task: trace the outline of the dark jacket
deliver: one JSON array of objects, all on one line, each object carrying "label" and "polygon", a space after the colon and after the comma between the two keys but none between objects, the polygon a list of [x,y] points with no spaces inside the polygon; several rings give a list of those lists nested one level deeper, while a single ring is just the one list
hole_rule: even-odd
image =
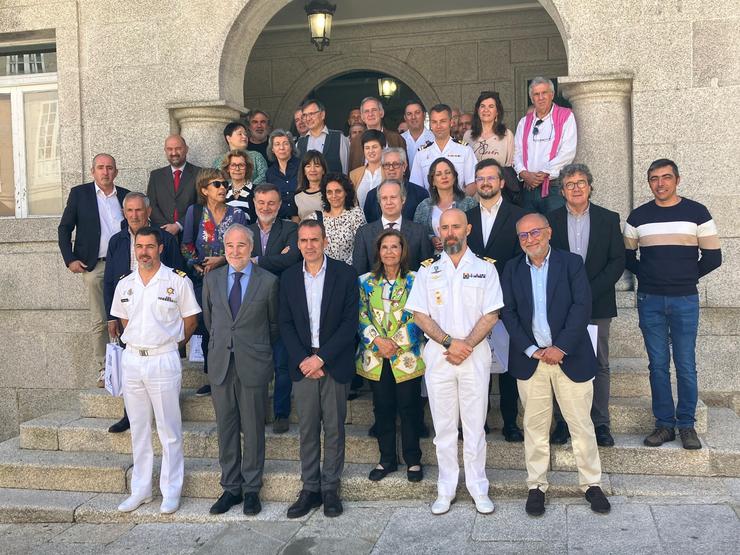
[{"label": "dark jacket", "polygon": [[[248,226],[254,235],[254,242],[251,257],[258,257],[258,266],[278,276],[286,269],[301,260],[301,255],[297,245],[297,226],[294,222],[277,219],[272,226],[266,247],[266,252],[263,252],[260,237],[260,229],[257,222]],[[290,247],[287,253],[281,253],[287,247]]]},{"label": "dark jacket", "polygon": [[467,211],[468,222],[472,227],[468,240],[468,245],[476,255],[488,257],[495,260],[495,266],[501,278],[505,265],[509,260],[522,253],[516,230],[516,222],[527,213],[525,210],[511,203],[504,199],[499,209],[490,234],[487,243],[483,245],[483,240],[481,216],[481,209],[479,205]]},{"label": "dark jacket", "polygon": [[[360,276],[372,270],[375,263],[376,238],[383,230],[382,221],[379,219],[373,222],[361,226],[356,233],[353,252],[352,265]],[[422,261],[433,256],[434,249],[424,227],[403,216],[402,219],[400,232],[406,239],[408,243],[408,265],[410,270],[417,271]]]},{"label": "dark jacket", "polygon": [[[327,264],[321,303],[319,348],[317,354],[325,362],[324,369],[337,383],[345,384],[350,382],[355,374],[355,339],[359,325],[359,290],[356,273],[352,267],[344,263],[326,257]],[[280,278],[279,312],[280,336],[284,343],[288,353],[290,374],[293,381],[300,381],[304,377],[298,367],[301,362],[312,354],[310,324],[308,308],[305,291],[303,271],[303,263],[298,263],[285,270]]]},{"label": "dark jacket", "polygon": [[[592,292],[592,319],[617,317],[615,285],[625,270],[625,253],[619,218],[617,213],[591,203],[589,210],[590,222],[590,230],[585,265],[586,272]],[[569,250],[567,219],[567,208],[564,206],[546,214],[552,229],[551,245],[558,249]]]},{"label": "dark jacket", "polygon": [[[406,181],[404,185],[406,192],[406,199],[403,206],[402,213],[403,218],[412,221],[417,207],[422,200],[429,197],[429,192],[424,188],[408,181]],[[377,186],[368,192],[365,202],[364,209],[365,218],[369,224],[381,218],[382,214],[377,195]]]},{"label": "dark jacket", "polygon": [[[76,186],[71,189],[66,205],[58,226],[58,244],[66,266],[78,259],[87,266],[87,271],[91,271],[95,268],[99,254],[101,232],[99,215],[94,182],[91,182]],[[116,186],[116,195],[120,205],[129,192],[126,188]],[[75,240],[73,245],[71,236],[73,231],[75,232]]]},{"label": "dark jacket", "polygon": [[[562,371],[574,382],[584,382],[594,377],[597,370],[597,362],[587,329],[591,316],[591,294],[584,266],[580,256],[561,250],[552,248],[549,261],[547,288],[547,319],[551,333],[553,345],[566,353],[561,364]],[[504,304],[501,315],[510,337],[508,372],[517,379],[527,380],[534,374],[539,361],[526,355],[524,351],[536,343],[532,329],[534,306],[530,269],[523,254],[507,262],[502,281]]]},{"label": "dark jacket", "polygon": [[195,187],[197,175],[201,168],[186,161],[180,180],[180,184],[176,194],[174,190],[174,180],[171,166],[167,166],[153,170],[150,174],[146,193],[149,199],[152,210],[150,219],[153,226],[160,227],[165,224],[175,223],[174,213],[177,208],[178,221],[182,226],[188,206],[197,203],[197,193]]}]

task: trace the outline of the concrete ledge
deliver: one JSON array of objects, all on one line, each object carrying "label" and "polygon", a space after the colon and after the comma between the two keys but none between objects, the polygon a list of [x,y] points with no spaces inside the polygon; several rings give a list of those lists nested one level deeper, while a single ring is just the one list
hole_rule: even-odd
[{"label": "concrete ledge", "polygon": [[40,523],[55,522],[74,522],[76,509],[93,498],[96,494],[88,493],[16,489],[0,489],[0,523],[27,523],[36,522]]}]

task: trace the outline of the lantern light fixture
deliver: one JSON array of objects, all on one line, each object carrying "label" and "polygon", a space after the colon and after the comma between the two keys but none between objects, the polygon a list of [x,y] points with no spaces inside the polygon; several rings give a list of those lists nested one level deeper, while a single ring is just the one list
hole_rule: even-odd
[{"label": "lantern light fixture", "polygon": [[304,8],[307,15],[311,34],[311,41],[316,47],[318,51],[323,51],[324,47],[329,46],[333,15],[336,9],[336,5],[322,0],[313,0],[306,3]]}]

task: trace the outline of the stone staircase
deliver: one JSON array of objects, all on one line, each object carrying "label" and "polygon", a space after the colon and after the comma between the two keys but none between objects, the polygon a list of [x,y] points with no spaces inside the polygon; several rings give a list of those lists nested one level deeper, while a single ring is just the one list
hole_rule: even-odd
[{"label": "stone staircase", "polygon": [[[114,508],[128,491],[132,466],[130,434],[109,434],[106,429],[122,415],[122,399],[109,396],[103,389],[89,389],[79,393],[79,410],[52,413],[22,424],[19,437],[0,443],[0,521],[46,521],[57,518],[88,522],[143,522],[158,516],[151,510],[119,515]],[[635,358],[613,358],[610,408],[616,447],[600,449],[604,478],[604,490],[609,494],[681,495],[682,487],[698,488],[698,483],[711,490],[716,477],[740,477],[740,419],[732,409],[707,407],[701,400],[697,408],[697,430],[705,447],[699,451],[685,451],[678,440],[656,449],[643,446],[642,441],[653,425],[645,360]],[[419,484],[408,483],[402,470],[375,484],[366,475],[378,459],[377,440],[366,435],[373,418],[371,395],[367,392],[348,404],[345,472],[342,483],[342,496],[347,500],[432,500],[436,492],[437,464],[431,439],[421,440],[426,478]],[[206,379],[197,365],[186,364],[183,372],[182,411],[184,432],[185,474],[183,506],[204,508],[220,494],[217,436],[211,397],[195,397],[194,392]],[[525,488],[524,446],[503,441],[495,378],[487,453],[487,466],[493,497],[522,496]],[[267,428],[265,477],[261,498],[267,502],[292,502],[300,488],[297,426],[293,425],[287,434],[275,435]],[[551,448],[551,496],[580,496],[571,445]],[[174,518],[203,520],[209,515],[188,511]],[[663,491],[660,484],[667,481],[675,486]],[[155,453],[160,454],[159,441],[154,434]]]}]

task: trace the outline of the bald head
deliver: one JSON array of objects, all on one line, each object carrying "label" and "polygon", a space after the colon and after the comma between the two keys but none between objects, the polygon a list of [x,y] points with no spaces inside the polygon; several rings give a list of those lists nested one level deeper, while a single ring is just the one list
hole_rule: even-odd
[{"label": "bald head", "polygon": [[550,225],[547,219],[544,215],[537,213],[529,213],[524,216],[517,221],[516,226],[517,231],[519,231],[521,226],[522,228],[527,227],[546,227]]},{"label": "bald head", "polygon": [[179,168],[183,166],[186,162],[188,148],[184,139],[179,134],[173,134],[166,137],[164,148],[167,159],[172,167]]},{"label": "bald head", "polygon": [[524,216],[518,220],[516,227],[521,248],[535,265],[539,266],[546,257],[550,247],[549,243],[551,236],[551,229],[548,221],[543,215],[536,213],[532,213]]},{"label": "bald head", "polygon": [[450,208],[442,213],[440,220],[440,227],[442,226],[443,222],[447,223],[453,221],[460,222],[464,225],[468,224],[467,216],[462,210],[455,208]]},{"label": "bald head", "polygon": [[466,239],[471,229],[465,213],[458,209],[452,208],[443,212],[440,218],[439,227],[439,235],[442,241],[445,252],[449,255],[454,255],[464,251],[467,243]]}]

